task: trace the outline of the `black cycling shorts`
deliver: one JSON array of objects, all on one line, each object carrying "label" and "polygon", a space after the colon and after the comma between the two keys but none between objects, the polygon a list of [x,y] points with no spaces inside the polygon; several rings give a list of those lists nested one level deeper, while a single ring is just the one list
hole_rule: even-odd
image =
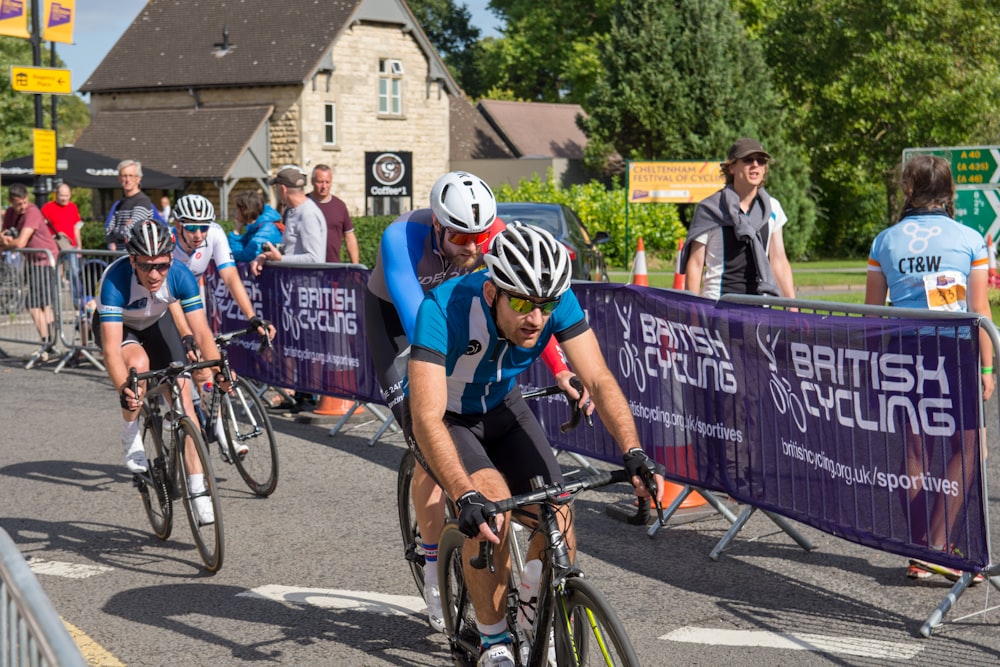
[{"label": "black cycling shorts", "polygon": [[[138,343],[143,347],[149,360],[150,369],[157,370],[167,368],[174,360],[183,364],[188,363],[186,351],[181,340],[181,337],[169,312],[147,328],[140,331],[124,325],[122,345]],[[99,313],[95,312],[93,318],[93,327],[95,343],[101,347],[101,327]]]},{"label": "black cycling shorts", "polygon": [[465,469],[470,475],[479,470],[493,468],[500,471],[513,495],[531,491],[530,479],[535,476],[541,476],[545,483],[563,482],[562,474],[543,429],[523,398],[516,386],[498,407],[484,414],[468,415],[446,412],[444,420],[448,428]]}]

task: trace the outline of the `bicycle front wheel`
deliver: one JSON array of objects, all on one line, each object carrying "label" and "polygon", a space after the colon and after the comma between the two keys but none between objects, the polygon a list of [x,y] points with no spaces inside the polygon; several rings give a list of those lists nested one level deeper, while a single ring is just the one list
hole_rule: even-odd
[{"label": "bicycle front wheel", "polygon": [[424,575],[425,559],[422,549],[422,542],[412,498],[412,482],[416,462],[412,451],[407,450],[403,457],[399,467],[397,478],[397,506],[404,550],[404,556],[407,561],[413,577],[421,596],[424,592]]},{"label": "bicycle front wheel", "polygon": [[256,494],[263,497],[271,495],[275,490],[278,478],[278,456],[275,437],[270,420],[261,400],[248,381],[241,377],[235,381],[232,394],[222,394],[221,413],[230,459],[249,488]]},{"label": "bicycle front wheel", "polygon": [[172,530],[172,504],[170,492],[171,479],[167,469],[167,458],[165,454],[162,439],[162,420],[159,414],[154,414],[145,403],[140,412],[140,430],[149,467],[147,474],[135,476],[135,484],[139,491],[148,520],[155,536],[161,540],[167,540]]},{"label": "bicycle front wheel", "polygon": [[[223,562],[224,546],[221,505],[218,489],[201,431],[189,417],[183,417],[176,427],[174,444],[180,464],[177,469],[177,480],[188,517],[195,543],[206,568],[212,572],[218,571]],[[188,458],[190,452],[184,447],[186,439],[193,443],[193,451],[204,474],[204,491],[196,493],[192,491],[186,470],[196,469],[196,463]],[[195,503],[195,498],[207,498],[210,502],[213,521],[203,523],[199,518]]]},{"label": "bicycle front wheel", "polygon": [[480,639],[475,612],[464,581],[463,558],[463,548],[466,539],[453,521],[449,521],[442,532],[438,544],[438,567],[441,602],[446,634],[449,642],[454,663],[458,667],[478,664]]},{"label": "bicycle front wheel", "polygon": [[605,598],[588,580],[578,577],[571,577],[565,581],[562,589],[557,593],[554,606],[554,631],[556,647],[557,663],[560,667],[613,666],[639,667],[639,660],[619,618]]}]

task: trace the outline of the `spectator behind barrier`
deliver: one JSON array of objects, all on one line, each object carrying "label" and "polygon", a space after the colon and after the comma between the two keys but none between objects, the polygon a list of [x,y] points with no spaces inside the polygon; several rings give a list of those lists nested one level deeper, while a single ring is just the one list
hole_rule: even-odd
[{"label": "spectator behind barrier", "polygon": [[250,262],[262,252],[265,243],[277,244],[281,243],[282,233],[275,223],[281,220],[280,214],[263,200],[262,196],[257,191],[242,191],[234,197],[236,231],[228,233],[227,238],[235,260],[239,262]]},{"label": "spectator behind barrier", "polygon": [[[11,184],[8,191],[10,205],[3,215],[2,233],[0,237],[0,250],[25,249],[48,250],[54,259],[58,254],[59,249],[39,208],[29,200],[27,188],[20,183]],[[55,298],[56,274],[45,253],[31,253],[26,264],[25,283],[28,287],[27,302],[29,312],[43,345],[39,358],[45,362],[55,341],[54,316],[52,305]]]},{"label": "spectator behind barrier", "polygon": [[[866,285],[866,304],[884,306],[887,293],[894,306],[942,311],[973,311],[991,320],[988,292],[988,255],[983,235],[953,219],[955,190],[949,163],[940,157],[921,155],[912,158],[904,167],[901,184],[905,199],[899,221],[879,234],[873,242],[869,258]],[[969,462],[978,460],[977,435],[979,420],[977,402],[966,402],[971,408],[961,415],[965,430],[956,430],[949,443],[951,453],[946,468],[949,481],[963,492],[949,499],[943,492],[931,493],[915,484],[908,492],[911,540],[935,550],[953,552],[957,518],[964,507],[965,489],[975,482],[974,475],[979,468]],[[921,477],[928,472],[924,462],[935,459],[934,442],[908,430],[906,474]],[[988,334],[983,329],[980,333],[980,356],[983,399],[988,400],[994,391],[993,350]],[[907,572],[908,577],[921,580],[937,573],[955,581],[961,572],[911,558]],[[950,386],[959,386],[959,368],[946,368]],[[982,575],[978,575],[972,582],[982,581]]]}]

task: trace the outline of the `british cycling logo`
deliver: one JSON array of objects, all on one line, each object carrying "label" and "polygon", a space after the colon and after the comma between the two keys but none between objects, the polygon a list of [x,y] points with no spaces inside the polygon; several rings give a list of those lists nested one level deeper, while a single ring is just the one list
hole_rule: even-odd
[{"label": "british cycling logo", "polygon": [[130,303],[126,307],[126,309],[131,310],[146,309],[148,301],[147,297],[142,297]]},{"label": "british cycling logo", "polygon": [[482,349],[482,345],[480,341],[476,340],[470,340],[468,344],[467,349],[465,353],[468,356],[472,356],[476,355],[480,353]]},{"label": "british cycling logo", "polygon": [[769,333],[762,334],[763,324],[757,324],[756,335],[758,347],[767,359],[770,373],[769,386],[772,400],[779,413],[783,415],[790,412],[793,419],[800,432],[805,433],[807,428],[805,407],[800,397],[794,393],[788,378],[779,377],[775,351],[780,338],[781,331],[776,332],[773,336]]},{"label": "british cycling logo", "polygon": [[956,432],[955,405],[945,370],[948,359],[945,355],[897,353],[791,341],[786,343],[787,367],[795,374],[791,381],[779,374],[778,355],[781,331],[770,333],[762,322],[756,329],[757,348],[767,358],[770,377],[768,384],[774,406],[781,415],[789,413],[799,430],[805,434],[808,417],[859,431],[889,433],[907,432],[932,436],[951,436]]}]

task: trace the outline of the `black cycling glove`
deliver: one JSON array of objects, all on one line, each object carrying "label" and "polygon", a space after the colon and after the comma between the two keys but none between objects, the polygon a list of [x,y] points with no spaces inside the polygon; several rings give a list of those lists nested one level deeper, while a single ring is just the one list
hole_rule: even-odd
[{"label": "black cycling glove", "polygon": [[651,459],[648,456],[641,448],[636,447],[629,450],[623,457],[624,462],[624,466],[630,478],[636,476],[648,487],[655,484],[654,475],[663,473],[663,468]]},{"label": "black cycling glove", "polygon": [[197,359],[198,355],[198,349],[193,335],[184,335],[181,340],[186,353],[190,354],[193,353]]},{"label": "black cycling glove", "polygon": [[267,322],[260,317],[255,315],[254,317],[250,318],[249,323],[248,321],[249,326],[255,329],[262,328],[267,332]]},{"label": "black cycling glove", "polygon": [[458,519],[458,526],[460,531],[469,538],[476,537],[480,532],[480,524],[489,522],[485,510],[487,499],[477,491],[469,491],[460,497],[456,503],[459,514]]}]

